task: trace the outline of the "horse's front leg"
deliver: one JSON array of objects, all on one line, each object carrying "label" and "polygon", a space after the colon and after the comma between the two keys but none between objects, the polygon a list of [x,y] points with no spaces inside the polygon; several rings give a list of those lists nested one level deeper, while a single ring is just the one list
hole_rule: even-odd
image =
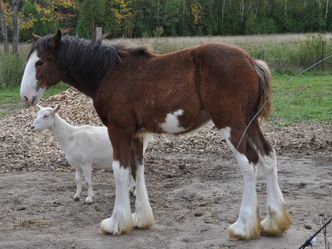
[{"label": "horse's front leg", "polygon": [[149,201],[148,195],[145,183],[144,173],[143,154],[143,145],[142,136],[135,138],[134,146],[135,144],[134,153],[134,160],[136,163],[136,194],[135,211],[132,215],[134,226],[140,228],[148,228],[152,226],[155,222],[151,207]]},{"label": "horse's front leg", "polygon": [[133,227],[133,223],[132,218],[129,197],[129,191],[128,187],[129,173],[130,161],[131,153],[132,137],[127,133],[119,129],[112,128],[111,130],[109,127],[109,133],[113,147],[113,163],[112,165],[113,169],[116,188],[116,194],[114,207],[113,212],[111,217],[103,220],[100,225],[101,231],[102,232],[118,235],[131,231]]}]

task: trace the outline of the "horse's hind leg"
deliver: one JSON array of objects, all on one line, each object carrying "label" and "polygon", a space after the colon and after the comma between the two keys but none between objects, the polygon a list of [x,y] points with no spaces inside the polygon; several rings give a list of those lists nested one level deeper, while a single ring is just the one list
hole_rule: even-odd
[{"label": "horse's hind leg", "polygon": [[278,178],[276,157],[276,153],[265,139],[260,130],[258,123],[254,123],[252,127],[249,130],[249,134],[259,153],[259,164],[262,168],[263,173],[266,181],[267,187],[267,216],[261,221],[262,233],[263,235],[267,235],[274,236],[280,235],[287,230],[291,223],[291,221],[287,210],[284,206],[284,202],[282,194],[278,182]]},{"label": "horse's hind leg", "polygon": [[237,221],[231,225],[228,229],[230,239],[245,239],[245,240],[257,238],[260,234],[260,224],[259,220],[257,203],[256,184],[256,175],[258,159],[257,154],[255,154],[253,147],[247,143],[247,136],[244,136],[241,146],[237,149],[237,145],[239,141],[242,134],[242,129],[237,129],[234,127],[224,127],[221,131],[227,143],[234,154],[243,175],[244,182],[243,189],[243,193],[239,215]]},{"label": "horse's hind leg", "polygon": [[287,210],[284,206],[284,202],[281,190],[280,190],[278,182],[276,155],[274,150],[265,156],[260,156],[259,162],[262,166],[264,175],[266,179],[267,187],[267,215],[261,222],[262,232],[264,235],[268,235],[275,236],[280,235],[287,230],[291,223],[291,219],[290,218]]}]

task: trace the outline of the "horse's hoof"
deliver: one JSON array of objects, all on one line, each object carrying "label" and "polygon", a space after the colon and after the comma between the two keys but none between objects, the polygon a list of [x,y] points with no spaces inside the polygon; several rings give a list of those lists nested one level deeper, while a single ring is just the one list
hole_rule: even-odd
[{"label": "horse's hoof", "polygon": [[[113,214],[111,218],[104,219],[100,224],[100,228],[102,233],[117,235],[119,235],[127,233],[131,231],[133,227],[133,225],[131,215],[127,217],[126,218],[123,214],[113,216],[115,215]],[[117,220],[114,219],[114,217],[117,217]]]},{"label": "horse's hoof", "polygon": [[232,240],[250,240],[255,239],[259,237],[261,233],[261,229],[259,220],[257,218],[255,223],[248,225],[248,223],[241,223],[239,220],[232,224],[227,230],[229,239]]},{"label": "horse's hoof", "polygon": [[92,198],[86,198],[84,203],[88,205],[91,205],[93,202]]},{"label": "horse's hoof", "polygon": [[267,215],[265,219],[261,221],[262,233],[262,235],[269,236],[279,236],[283,234],[289,227],[291,224],[291,220],[287,209],[283,207],[283,210],[281,214],[279,214],[268,206],[268,211]]},{"label": "horse's hoof", "polygon": [[142,229],[147,229],[154,225],[155,224],[155,220],[153,215],[151,210],[151,212],[148,212],[143,215],[138,216],[137,212],[133,213],[132,216],[134,227]]}]

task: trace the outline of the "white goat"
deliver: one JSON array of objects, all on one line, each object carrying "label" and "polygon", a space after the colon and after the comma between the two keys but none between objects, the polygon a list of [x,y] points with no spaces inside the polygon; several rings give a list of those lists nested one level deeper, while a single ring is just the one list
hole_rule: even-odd
[{"label": "white goat", "polygon": [[[79,200],[82,192],[82,187],[81,176],[84,175],[85,181],[88,187],[88,195],[84,202],[90,205],[93,201],[92,178],[92,168],[105,169],[112,169],[112,157],[113,151],[106,127],[100,127],[84,125],[85,126],[74,126],[69,124],[56,113],[59,109],[59,104],[54,108],[38,106],[39,110],[35,119],[31,127],[32,131],[42,131],[46,129],[52,129],[59,143],[65,154],[65,157],[71,166],[76,169],[76,173],[75,178],[77,189],[73,200]],[[144,152],[148,143],[152,137],[150,134],[144,134]],[[135,183],[132,177],[130,184],[130,189],[133,190]]]}]

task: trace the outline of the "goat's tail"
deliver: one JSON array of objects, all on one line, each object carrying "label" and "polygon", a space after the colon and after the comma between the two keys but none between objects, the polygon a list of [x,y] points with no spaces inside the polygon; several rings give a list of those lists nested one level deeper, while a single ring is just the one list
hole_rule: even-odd
[{"label": "goat's tail", "polygon": [[263,119],[267,120],[272,110],[271,95],[271,74],[270,70],[268,66],[265,61],[259,60],[253,60],[253,65],[257,74],[259,77],[259,88],[260,94],[257,110],[257,111],[261,110],[258,116],[263,118]]}]

